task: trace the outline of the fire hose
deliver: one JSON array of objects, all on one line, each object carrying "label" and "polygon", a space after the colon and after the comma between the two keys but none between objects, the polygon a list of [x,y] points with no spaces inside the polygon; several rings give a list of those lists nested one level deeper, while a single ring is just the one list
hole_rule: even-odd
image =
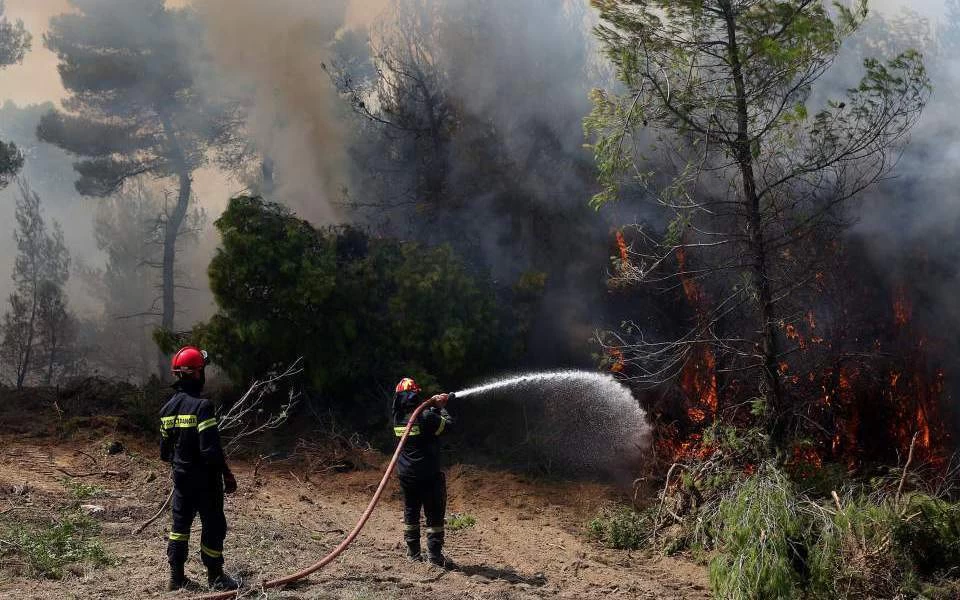
[{"label": "fire hose", "polygon": [[[365,525],[377,505],[393,471],[414,423],[422,412],[430,406],[435,404],[436,397],[432,397],[419,405],[410,416],[390,462],[377,488],[368,505],[353,529],[331,552],[314,564],[292,574],[263,582],[260,587],[264,589],[268,589],[281,587],[304,578],[319,570],[334,560],[353,542]],[[232,590],[224,592],[216,592],[194,597],[189,600],[226,600],[238,597],[244,590]],[[447,399],[452,399],[455,394],[448,394]]]}]

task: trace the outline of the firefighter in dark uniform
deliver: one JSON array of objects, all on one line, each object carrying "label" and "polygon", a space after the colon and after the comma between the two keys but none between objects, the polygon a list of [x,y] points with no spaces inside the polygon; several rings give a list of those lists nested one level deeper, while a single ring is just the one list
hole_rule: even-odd
[{"label": "firefighter in dark uniform", "polygon": [[[445,558],[443,553],[446,500],[446,481],[440,465],[440,443],[439,436],[450,429],[452,421],[445,407],[451,395],[442,394],[431,397],[432,405],[421,413],[412,427],[406,443],[399,457],[397,471],[404,498],[404,536],[409,558],[416,561],[422,560],[421,547],[420,515],[422,510],[426,520],[427,558],[430,563],[445,568],[453,568],[453,563]],[[405,378],[396,386],[393,404],[393,420],[395,436],[402,436],[412,413],[421,402],[419,398],[420,388],[413,379]]]},{"label": "firefighter in dark uniform", "polygon": [[223,543],[227,528],[224,510],[224,494],[236,492],[236,481],[227,464],[221,444],[212,401],[200,397],[205,381],[206,352],[189,346],[178,351],[172,361],[172,372],[176,376],[175,393],[160,411],[161,431],[160,457],[172,465],[173,492],[172,501],[172,523],[167,552],[170,568],[169,591],[190,586],[183,570],[188,557],[191,527],[195,516],[199,514],[202,525],[200,548],[202,561],[207,569],[209,586],[216,591],[238,589],[238,583],[223,572]]}]

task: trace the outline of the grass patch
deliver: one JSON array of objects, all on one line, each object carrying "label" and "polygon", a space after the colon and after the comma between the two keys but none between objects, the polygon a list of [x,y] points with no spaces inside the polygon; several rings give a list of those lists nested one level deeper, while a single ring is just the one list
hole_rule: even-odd
[{"label": "grass patch", "polygon": [[63,577],[66,566],[71,565],[105,566],[111,564],[112,560],[106,552],[97,536],[99,532],[99,525],[87,515],[79,511],[65,514],[55,521],[44,526],[29,527],[24,530],[13,533],[13,553],[23,559],[31,577],[58,579]]},{"label": "grass patch", "polygon": [[455,513],[446,518],[446,529],[453,531],[462,530],[474,527],[476,525],[477,521],[475,517],[469,514],[461,513]]},{"label": "grass patch", "polygon": [[591,537],[608,547],[616,549],[639,549],[648,543],[652,534],[652,517],[647,513],[639,513],[628,507],[620,507],[611,509],[605,509],[587,525]]}]

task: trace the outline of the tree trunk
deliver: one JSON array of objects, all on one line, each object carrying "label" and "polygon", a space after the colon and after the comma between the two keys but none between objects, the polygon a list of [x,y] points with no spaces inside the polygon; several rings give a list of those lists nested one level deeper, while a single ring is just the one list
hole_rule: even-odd
[{"label": "tree trunk", "polygon": [[[162,292],[163,296],[161,326],[166,331],[174,331],[176,305],[175,304],[175,271],[176,243],[188,210],[192,189],[192,181],[189,171],[184,168],[179,175],[179,186],[178,201],[174,209],[168,217],[164,234],[162,270]],[[166,370],[165,366],[166,358],[160,353],[159,366],[162,378]]]},{"label": "tree trunk", "polygon": [[736,92],[737,124],[736,157],[741,177],[748,224],[748,246],[752,261],[752,269],[757,291],[762,375],[764,385],[763,394],[766,401],[768,430],[772,450],[781,450],[785,441],[785,412],[777,364],[779,355],[775,308],[768,273],[769,266],[762,228],[762,219],[760,203],[754,172],[745,86],[736,32],[736,16],[730,1],[721,3],[727,26],[729,60]]},{"label": "tree trunk", "polygon": [[56,358],[57,346],[57,336],[56,331],[52,331],[49,343],[50,344],[47,369],[46,381],[46,385],[49,386],[52,384],[54,368]]},{"label": "tree trunk", "polygon": [[33,268],[35,272],[33,276],[31,303],[31,313],[24,341],[24,347],[21,355],[22,359],[18,369],[16,386],[17,390],[22,390],[27,375],[29,371],[29,366],[32,359],[32,354],[36,323],[36,318],[38,299],[39,278],[36,272],[39,268],[34,262]]},{"label": "tree trunk", "polygon": [[[162,267],[162,299],[161,328],[168,332],[173,332],[176,312],[175,299],[175,272],[176,242],[188,211],[192,190],[192,173],[177,137],[176,130],[171,118],[161,109],[159,112],[168,143],[173,165],[179,178],[178,200],[173,212],[168,215],[164,235]],[[163,380],[167,372],[166,359],[162,352],[158,350],[158,361],[159,377]]]}]

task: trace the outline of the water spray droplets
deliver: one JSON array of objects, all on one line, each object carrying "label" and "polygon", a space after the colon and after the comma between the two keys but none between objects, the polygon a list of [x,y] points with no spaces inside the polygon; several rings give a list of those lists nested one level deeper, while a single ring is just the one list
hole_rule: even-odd
[{"label": "water spray droplets", "polygon": [[528,438],[536,440],[540,450],[552,460],[557,460],[574,469],[602,472],[619,477],[628,475],[643,458],[649,445],[650,429],[643,411],[629,389],[609,374],[576,370],[524,374],[502,378],[456,392],[457,399],[468,399],[482,403],[497,400],[519,402],[536,415],[532,426],[535,431]]},{"label": "water spray droplets", "polygon": [[505,388],[515,388],[548,383],[553,384],[571,384],[580,387],[595,387],[599,391],[607,391],[633,403],[633,396],[627,388],[618,382],[610,375],[593,372],[577,370],[564,370],[566,371],[544,372],[527,374],[506,378],[498,379],[491,382],[456,392],[456,396],[461,398],[472,395],[480,394]]}]

